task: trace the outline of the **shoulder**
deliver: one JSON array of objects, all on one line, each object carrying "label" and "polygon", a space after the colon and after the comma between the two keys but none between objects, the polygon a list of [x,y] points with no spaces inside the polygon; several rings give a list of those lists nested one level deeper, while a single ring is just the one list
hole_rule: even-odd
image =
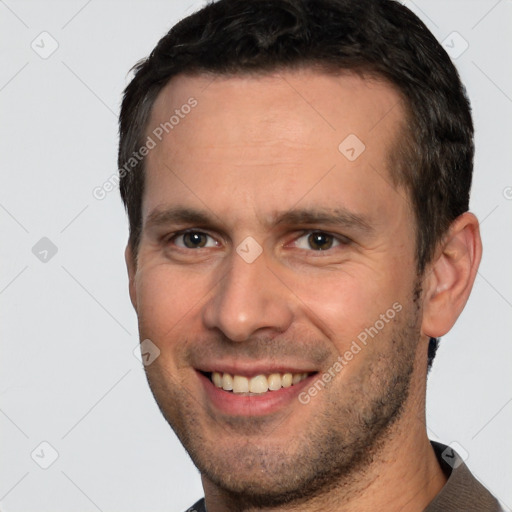
[{"label": "shoulder", "polygon": [[494,496],[475,478],[458,453],[452,447],[439,443],[431,441],[439,463],[443,470],[447,474],[448,479],[445,485],[431,503],[427,507],[424,512],[438,512],[450,510],[477,510],[483,512],[499,512],[503,510]]},{"label": "shoulder", "polygon": [[202,498],[189,508],[184,512],[206,512],[205,503],[204,498]]}]

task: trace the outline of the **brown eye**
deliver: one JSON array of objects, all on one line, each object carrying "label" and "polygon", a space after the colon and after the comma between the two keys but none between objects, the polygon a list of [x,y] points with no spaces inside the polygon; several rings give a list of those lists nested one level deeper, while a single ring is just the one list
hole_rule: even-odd
[{"label": "brown eye", "polygon": [[318,251],[330,249],[333,245],[334,241],[334,237],[326,233],[319,232],[315,232],[308,235],[308,243],[311,248]]},{"label": "brown eye", "polygon": [[182,234],[176,238],[176,245],[184,247],[191,249],[202,248],[207,246],[208,242],[208,235],[204,233],[195,231],[191,231]]}]

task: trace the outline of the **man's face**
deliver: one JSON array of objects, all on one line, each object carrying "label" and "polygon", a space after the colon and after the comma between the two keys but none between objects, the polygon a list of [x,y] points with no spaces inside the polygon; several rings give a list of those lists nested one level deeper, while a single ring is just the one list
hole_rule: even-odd
[{"label": "man's face", "polygon": [[[130,291],[139,319],[140,339],[150,339],[162,353],[146,369],[150,385],[160,408],[207,481],[261,503],[280,503],[291,497],[313,495],[370,458],[396,418],[407,413],[409,381],[425,370],[414,364],[417,353],[421,308],[412,300],[416,283],[414,219],[404,191],[393,187],[388,162],[404,116],[398,94],[387,84],[348,74],[336,77],[308,71],[289,72],[259,77],[176,77],[160,94],[154,106],[147,135],[180,110],[180,119],[158,143],[147,155],[142,237]],[[193,109],[181,109],[193,97],[198,103]],[[254,391],[275,388],[263,393],[246,393],[248,384]]]}]

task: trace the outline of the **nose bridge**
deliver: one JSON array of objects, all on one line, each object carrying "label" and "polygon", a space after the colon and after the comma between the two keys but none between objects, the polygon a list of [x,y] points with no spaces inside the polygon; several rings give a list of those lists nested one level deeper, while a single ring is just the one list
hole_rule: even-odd
[{"label": "nose bridge", "polygon": [[[283,332],[289,325],[292,319],[291,303],[284,287],[269,268],[267,259],[263,253],[253,260],[244,257],[244,253],[232,252],[224,268],[225,273],[204,309],[204,320],[206,327],[212,329],[216,328],[222,331],[226,337],[233,341],[244,341],[260,329],[265,329]],[[242,243],[239,251],[245,248]]]}]

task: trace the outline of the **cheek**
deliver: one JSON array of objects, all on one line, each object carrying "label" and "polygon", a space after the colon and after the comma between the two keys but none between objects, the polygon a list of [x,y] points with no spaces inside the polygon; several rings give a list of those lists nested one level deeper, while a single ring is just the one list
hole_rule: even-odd
[{"label": "cheek", "polygon": [[174,269],[164,263],[152,266],[148,265],[138,274],[136,286],[140,336],[146,338],[152,339],[163,348],[177,338],[190,337],[197,328],[195,320],[202,303],[208,295],[209,286],[205,281],[205,277]]},{"label": "cheek", "polygon": [[407,298],[406,275],[399,277],[392,272],[378,272],[362,266],[350,272],[334,272],[313,278],[300,279],[290,286],[303,305],[304,315],[331,340],[338,352],[343,352],[349,348],[353,341],[373,339],[377,335],[390,332],[391,325],[396,322]]}]

